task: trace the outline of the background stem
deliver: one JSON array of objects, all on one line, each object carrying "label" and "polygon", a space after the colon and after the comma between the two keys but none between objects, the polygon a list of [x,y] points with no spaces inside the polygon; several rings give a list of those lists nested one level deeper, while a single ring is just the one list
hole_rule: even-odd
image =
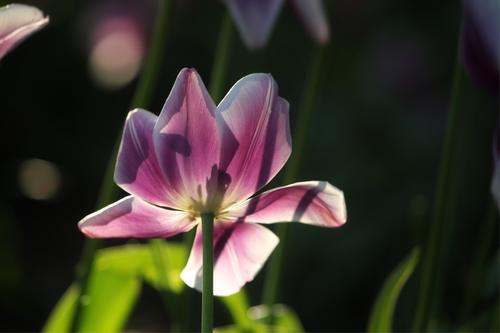
[{"label": "background stem", "polygon": [[210,77],[209,90],[210,94],[215,103],[218,103],[222,97],[224,85],[226,79],[227,65],[230,54],[230,50],[232,34],[232,23],[230,15],[226,12],[224,16],[220,30],[215,53],[214,56],[214,61]]},{"label": "background stem", "polygon": [[[307,140],[309,125],[314,107],[314,103],[324,70],[325,47],[318,46],[314,52],[309,67],[309,75],[307,79],[301,104],[295,122],[295,126],[293,146],[293,153],[288,163],[283,180],[284,185],[294,182],[297,178],[304,150]],[[278,282],[280,281],[283,268],[283,260],[288,236],[288,224],[277,224],[276,233],[280,240],[280,242],[270,259],[266,273],[262,299],[262,303],[267,305],[270,309],[269,322],[272,325],[273,319],[271,308],[275,304],[278,290]]]},{"label": "background stem", "polygon": [[[153,90],[158,78],[162,61],[164,57],[164,48],[167,32],[167,24],[170,11],[170,4],[171,0],[161,0],[158,4],[158,13],[152,39],[152,43],[145,64],[142,74],[138,83],[134,97],[131,104],[131,108],[141,107],[146,108],[150,103]],[[79,332],[79,328],[82,314],[85,304],[86,295],[88,290],[88,284],[96,252],[103,245],[103,240],[93,239],[86,239],[81,259],[77,266],[76,275],[76,285],[79,286],[80,294],[74,313],[71,324],[70,332]],[[119,192],[118,188],[114,185],[113,178],[114,170],[119,144],[121,137],[120,133],[115,144],[108,163],[101,187],[99,198],[96,205],[97,210],[101,208],[117,199]]]},{"label": "background stem", "polygon": [[206,333],[212,333],[213,329],[213,231],[214,215],[211,213],[205,213],[201,215],[202,221],[203,260],[203,276],[202,309],[201,332]]}]

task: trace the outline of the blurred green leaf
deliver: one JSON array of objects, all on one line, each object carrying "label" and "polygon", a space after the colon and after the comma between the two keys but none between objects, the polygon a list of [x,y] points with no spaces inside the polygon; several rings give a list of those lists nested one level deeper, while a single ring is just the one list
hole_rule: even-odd
[{"label": "blurred green leaf", "polygon": [[420,254],[420,248],[414,248],[408,257],[404,259],[389,276],[379,294],[373,307],[368,326],[368,332],[392,332],[392,327],[393,315],[397,301],[403,287],[413,272],[418,262]]},{"label": "blurred green leaf", "polygon": [[272,325],[267,325],[270,312],[267,305],[260,305],[252,307],[245,313],[245,317],[249,321],[245,321],[248,326],[242,327],[237,324],[216,328],[213,332],[220,333],[265,333],[269,332],[278,333],[297,333],[304,332],[304,330],[300,320],[293,310],[281,304],[275,304],[272,309],[274,324]]},{"label": "blurred green leaf", "polygon": [[[162,248],[162,259],[167,270],[168,279],[160,279],[155,264],[153,254],[149,245],[129,245],[113,247],[100,250],[96,257],[93,270],[90,279],[89,294],[84,302],[80,331],[91,332],[118,332],[123,328],[133,307],[139,296],[142,278],[155,287],[167,289],[175,293],[180,293],[185,286],[180,278],[180,273],[187,259],[187,249],[181,244],[163,243]],[[44,332],[67,332],[69,327],[79,293],[78,288],[73,284],[64,294],[52,312],[43,329]],[[160,281],[167,281],[167,285],[162,285]]]},{"label": "blurred green leaf", "polygon": [[100,251],[96,260],[96,266],[98,270],[108,269],[125,274],[137,276],[141,276],[149,283],[155,287],[160,288],[165,288],[175,293],[180,293],[184,287],[184,284],[180,278],[180,274],[187,260],[187,249],[182,244],[166,243],[162,244],[164,265],[168,275],[166,280],[168,285],[161,285],[163,280],[159,278],[158,272],[151,249],[149,245],[127,245],[108,248]]},{"label": "blurred green leaf", "polygon": [[[136,277],[132,275],[125,275],[112,270],[94,270],[90,278],[89,293],[83,300],[84,304],[82,308],[82,317],[79,331],[86,332],[118,332],[122,330],[137,299],[140,293],[140,280]],[[67,290],[54,309],[42,331],[45,332],[68,332],[70,327],[71,321],[79,294],[78,288],[73,284]]]},{"label": "blurred green leaf", "polygon": [[246,294],[244,289],[233,295],[225,297],[217,297],[226,307],[230,313],[233,320],[237,327],[244,330],[252,326],[253,324],[252,320],[248,317],[247,313],[249,306]]},{"label": "blurred green leaf", "polygon": [[140,294],[141,284],[140,279],[131,275],[127,275],[111,270],[98,270],[90,277],[90,282],[88,299],[83,300],[85,303],[82,309],[82,319],[80,329],[83,332],[120,332],[123,328]]},{"label": "blurred green leaf", "polygon": [[42,332],[68,332],[71,320],[79,293],[78,289],[75,285],[71,285],[66,291],[54,308],[51,313],[49,317],[42,330]]}]

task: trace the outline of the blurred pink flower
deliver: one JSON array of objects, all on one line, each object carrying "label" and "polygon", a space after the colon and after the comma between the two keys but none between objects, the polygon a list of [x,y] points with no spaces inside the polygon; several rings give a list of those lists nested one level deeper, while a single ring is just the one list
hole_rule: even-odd
[{"label": "blurred pink flower", "polygon": [[49,22],[49,18],[45,16],[40,10],[35,7],[21,4],[12,4],[0,8],[0,59],[2,58],[11,50],[30,35],[43,27]]},{"label": "blurred pink flower", "polygon": [[214,295],[229,295],[235,293],[247,282],[253,279],[277,244],[279,239],[270,231],[256,223],[297,222],[326,227],[338,227],[346,222],[346,211],[343,193],[329,183],[317,181],[302,182],[274,189],[249,198],[270,181],[282,167],[291,153],[291,141],[289,127],[288,102],[279,96],[277,84],[269,74],[254,74],[244,77],[234,85],[219,105],[215,106],[195,69],[183,69],[178,76],[159,116],[139,109],[130,112],[127,118],[115,170],[115,182],[130,195],[86,217],[79,222],[79,229],[89,237],[134,237],[138,238],[169,237],[198,226],[195,240],[188,262],[181,275],[186,284],[200,290],[202,282],[202,244],[201,213],[214,213]]},{"label": "blurred pink flower", "polygon": [[157,8],[157,1],[151,0],[136,1],[132,0],[99,0],[91,3],[83,17],[81,31],[84,38],[80,40],[86,41],[89,54],[89,71],[96,84],[105,89],[119,89],[133,80],[140,71],[147,47],[148,41]]},{"label": "blurred pink flower", "polygon": [[[224,0],[227,6],[234,19],[242,37],[248,48],[255,49],[264,47],[268,39],[284,0]],[[290,0],[297,14],[303,23],[306,29],[318,44],[326,44],[329,40],[329,29],[328,24],[323,6],[322,0]]]}]

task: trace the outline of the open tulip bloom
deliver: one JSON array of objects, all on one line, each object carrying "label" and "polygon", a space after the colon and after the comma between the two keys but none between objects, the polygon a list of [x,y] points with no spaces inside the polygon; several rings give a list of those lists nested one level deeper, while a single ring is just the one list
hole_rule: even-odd
[{"label": "open tulip bloom", "polygon": [[49,20],[47,16],[46,18],[41,11],[35,7],[21,4],[12,4],[0,8],[0,59],[4,57],[6,54],[27,37],[47,24]]},{"label": "open tulip bloom", "polygon": [[214,218],[213,242],[214,256],[214,294],[221,296],[234,294],[247,282],[252,280],[278,243],[278,238],[261,224],[280,222],[297,222],[326,227],[338,227],[346,222],[346,211],[343,193],[327,182],[317,181],[300,182],[274,189],[251,197],[274,177],[283,166],[291,153],[288,102],[279,96],[277,84],[270,74],[251,74],[238,81],[216,108],[197,72],[193,69],[183,69],[179,74],[159,116],[139,109],[130,112],[127,118],[115,169],[115,182],[130,195],[84,218],[79,224],[80,230],[89,237],[103,238],[122,237],[145,238],[168,237],[188,231],[197,225],[197,232],[188,262],[181,274],[183,281],[191,287],[202,290],[202,230],[200,221],[203,214],[211,214]]}]

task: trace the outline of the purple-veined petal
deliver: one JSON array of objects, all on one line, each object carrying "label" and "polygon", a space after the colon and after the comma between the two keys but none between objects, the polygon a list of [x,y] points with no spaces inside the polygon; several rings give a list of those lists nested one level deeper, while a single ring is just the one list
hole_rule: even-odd
[{"label": "purple-veined petal", "polygon": [[228,174],[230,180],[225,193],[224,206],[241,201],[251,196],[271,180],[282,167],[287,160],[291,152],[291,139],[289,125],[288,101],[278,96],[278,87],[271,75],[267,74],[252,74],[241,79],[235,84],[217,107],[216,115],[222,136],[222,147],[220,168]]},{"label": "purple-veined petal", "polygon": [[318,43],[322,45],[328,43],[330,37],[330,33],[327,19],[325,13],[322,0],[291,0],[299,17],[303,23],[306,29],[310,34],[316,41]]},{"label": "purple-veined petal", "polygon": [[159,165],[153,142],[153,129],[157,120],[157,116],[145,110],[136,109],[128,114],[125,124],[121,144],[119,149],[115,171],[114,180],[121,188],[130,193],[156,205],[180,208],[179,200],[180,196],[169,189],[162,171]]},{"label": "purple-veined petal", "polygon": [[216,200],[218,190],[218,166],[220,151],[220,137],[214,114],[215,106],[197,72],[193,69],[183,69],[179,74],[167,99],[153,131],[153,138],[157,156],[168,186],[180,195],[184,201],[185,209],[190,209],[192,205],[208,205],[207,199]]},{"label": "purple-veined petal", "polygon": [[185,212],[164,209],[150,204],[133,196],[128,196],[94,213],[89,215],[80,221],[78,225],[81,231],[90,238],[144,238],[169,237],[184,232],[189,231],[197,222]]},{"label": "purple-veined petal", "polygon": [[31,6],[20,4],[13,4],[0,8],[0,60],[8,52],[31,34],[40,29],[48,23],[49,19],[48,17],[44,17],[44,15],[38,8]]},{"label": "purple-veined petal", "polygon": [[242,203],[231,207],[227,215],[227,219],[233,221],[258,223],[297,222],[326,227],[338,227],[344,224],[347,218],[345,202],[343,192],[327,182],[321,181],[309,181],[307,182],[301,182],[278,188],[265,192]]},{"label": "purple-veined petal", "polygon": [[[227,296],[236,293],[243,287],[245,283],[251,281],[261,268],[280,240],[270,231],[264,227],[255,224],[215,222],[214,229],[214,295],[219,296]],[[188,262],[181,274],[181,278],[187,285],[200,291],[202,290],[202,259],[203,255],[202,238],[202,229],[201,224],[198,227],[195,239]]]},{"label": "purple-veined petal", "polygon": [[251,49],[255,49],[264,47],[268,39],[275,22],[278,14],[283,4],[283,0],[224,0],[231,14],[235,21],[241,36],[247,47]]}]

